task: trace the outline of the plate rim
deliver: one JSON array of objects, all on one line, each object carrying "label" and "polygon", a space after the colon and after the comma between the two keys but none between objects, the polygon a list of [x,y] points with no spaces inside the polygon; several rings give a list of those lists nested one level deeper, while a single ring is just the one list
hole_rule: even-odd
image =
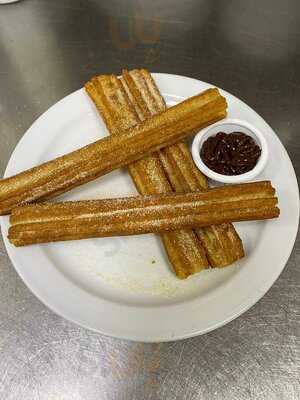
[{"label": "plate rim", "polygon": [[[200,329],[195,328],[188,333],[176,333],[175,335],[159,336],[159,332],[155,338],[147,337],[140,338],[140,335],[133,335],[127,336],[123,334],[101,331],[101,329],[87,325],[71,317],[61,310],[56,309],[47,299],[45,300],[24,276],[18,265],[13,253],[8,245],[7,239],[3,233],[4,217],[0,219],[1,230],[6,250],[15,269],[25,284],[39,300],[55,313],[74,323],[92,331],[108,336],[127,340],[147,342],[165,342],[185,339],[207,333],[227,324],[237,318],[252,307],[255,304],[267,293],[278,278],[284,269],[293,250],[295,244],[299,223],[299,191],[297,177],[293,165],[286,149],[274,131],[264,119],[243,101],[230,93],[220,88],[225,95],[228,94],[242,103],[250,112],[255,112],[256,116],[272,131],[276,139],[279,143],[289,162],[289,166],[296,184],[297,200],[297,223],[290,241],[291,244],[281,268],[267,283],[263,288],[260,287],[259,294],[257,290],[250,296],[243,300],[239,306],[239,310],[233,311],[231,316],[224,319],[214,324],[209,326],[205,329]],[[7,164],[4,175],[5,177],[9,169],[11,160],[18,146],[21,146],[24,138],[28,134],[31,127],[40,120],[52,109],[67,98],[71,97],[84,90],[83,87],[66,96],[54,104],[35,120],[24,134],[13,151]],[[215,85],[192,78],[179,75],[164,73],[152,73],[154,79],[168,77],[172,79],[185,79],[208,86],[213,86]],[[168,93],[164,93],[165,96],[172,95]]]}]

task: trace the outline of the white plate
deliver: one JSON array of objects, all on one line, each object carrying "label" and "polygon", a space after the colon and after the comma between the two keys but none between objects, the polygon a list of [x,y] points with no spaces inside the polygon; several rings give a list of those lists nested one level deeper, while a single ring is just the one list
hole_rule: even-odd
[{"label": "white plate", "polygon": [[[8,217],[1,218],[1,226],[7,251],[19,275],[36,296],[55,312],[76,323],[98,332],[116,337],[149,342],[175,340],[205,333],[223,325],[240,315],[261,298],[271,286],[284,268],[292,249],[297,232],[299,213],[299,202],[297,181],[290,159],[275,133],[259,115],[241,101],[228,93],[223,92],[229,104],[229,117],[248,121],[264,133],[270,149],[270,160],[261,179],[271,179],[278,192],[280,201],[281,215],[278,220],[236,224],[245,246],[246,256],[243,260],[228,268],[204,271],[184,281],[178,280],[170,269],[160,240],[152,235],[116,238],[96,239],[15,248],[7,242]],[[85,92],[81,89],[63,99],[52,107],[35,122],[22,138],[12,155],[4,174],[8,176],[83,146],[107,134],[103,123]],[[133,194],[135,190],[125,170],[119,170],[64,195],[63,199],[88,199]],[[210,87],[207,83],[184,77],[165,74],[153,74],[156,82],[170,105]]]}]

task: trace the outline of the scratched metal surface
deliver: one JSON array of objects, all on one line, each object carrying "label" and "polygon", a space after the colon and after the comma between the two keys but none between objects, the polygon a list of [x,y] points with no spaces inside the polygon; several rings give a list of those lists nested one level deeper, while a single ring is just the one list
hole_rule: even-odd
[{"label": "scratched metal surface", "polygon": [[[193,0],[140,1],[24,0],[19,3],[0,7],[0,170],[2,174],[12,150],[34,119],[59,99],[78,88],[94,73],[119,72],[122,67],[146,66],[153,71],[183,74],[214,83],[237,95],[258,111],[275,129],[289,152],[297,172],[300,172],[299,108],[300,100],[300,0],[207,1]],[[143,344],[111,339],[82,329],[53,314],[31,294],[14,271],[1,241],[0,249],[0,399],[44,400],[143,399],[187,400],[206,399],[271,399],[291,400],[300,398],[300,335],[299,316],[300,248],[298,240],[287,266],[280,278],[261,301],[241,317],[224,327],[204,336],[179,342],[163,344]]]}]

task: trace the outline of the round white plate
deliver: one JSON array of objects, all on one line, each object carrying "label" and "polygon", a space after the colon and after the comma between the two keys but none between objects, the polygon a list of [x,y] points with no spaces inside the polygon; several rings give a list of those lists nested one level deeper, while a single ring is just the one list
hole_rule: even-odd
[{"label": "round white plate", "polygon": [[[8,253],[21,278],[37,297],[55,312],[76,323],[98,332],[116,337],[149,342],[182,339],[210,331],[225,324],[240,315],[260,299],[272,285],[283,269],[291,252],[298,228],[299,202],[297,181],[290,159],[275,133],[258,114],[237,98],[223,91],[229,105],[229,117],[248,121],[264,133],[270,149],[270,159],[264,173],[259,179],[271,179],[280,199],[281,215],[279,219],[265,222],[254,222],[235,224],[243,240],[246,256],[243,260],[228,268],[204,271],[184,281],[178,280],[171,270],[159,239],[152,234],[130,237],[95,239],[15,248],[6,239],[9,224],[8,217],[1,217],[1,228]],[[85,145],[107,135],[104,124],[85,92],[81,89],[65,98],[53,106],[36,121],[22,138],[13,153],[6,169],[5,176],[9,176]],[[128,195],[136,192],[126,170],[118,170],[64,195],[63,199],[86,199]],[[209,87],[207,83],[184,77],[165,74],[152,74],[170,106]]]}]

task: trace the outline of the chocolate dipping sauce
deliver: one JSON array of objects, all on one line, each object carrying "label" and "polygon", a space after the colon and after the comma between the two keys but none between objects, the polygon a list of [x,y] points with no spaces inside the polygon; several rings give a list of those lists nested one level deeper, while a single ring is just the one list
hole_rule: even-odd
[{"label": "chocolate dipping sauce", "polygon": [[213,136],[208,138],[203,144],[200,153],[201,158],[207,167],[216,172],[223,175],[238,175],[246,173],[254,168],[261,154],[261,150],[253,138],[244,133],[238,132],[228,133],[220,132]]}]

